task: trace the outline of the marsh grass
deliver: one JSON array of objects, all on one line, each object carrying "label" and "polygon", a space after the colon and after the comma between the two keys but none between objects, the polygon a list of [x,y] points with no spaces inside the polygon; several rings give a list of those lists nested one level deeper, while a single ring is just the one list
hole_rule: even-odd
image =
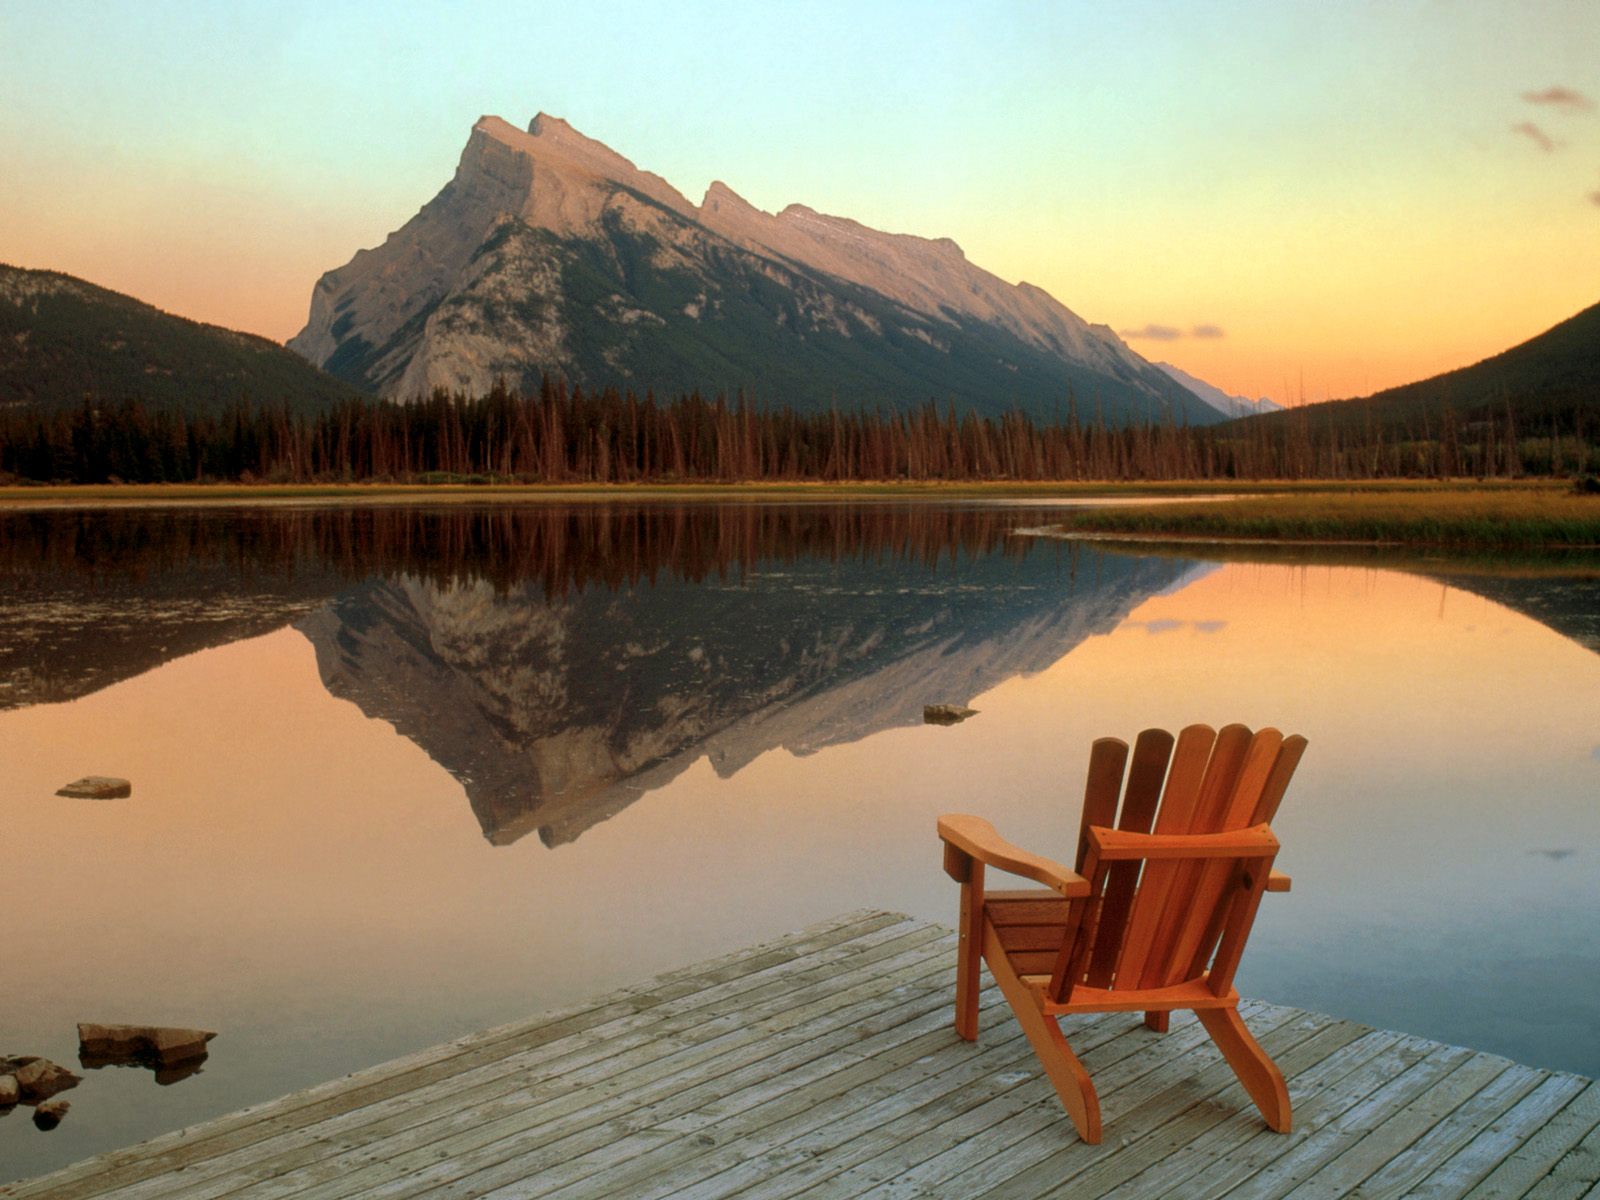
[{"label": "marsh grass", "polygon": [[1600,548],[1600,496],[1579,494],[1567,484],[1543,483],[1487,487],[1460,485],[1414,489],[1296,491],[1224,501],[1137,508],[1107,508],[1064,514],[1058,526],[1061,532],[1196,541],[1320,542],[1431,547],[1453,550],[1493,550],[1527,548]]}]

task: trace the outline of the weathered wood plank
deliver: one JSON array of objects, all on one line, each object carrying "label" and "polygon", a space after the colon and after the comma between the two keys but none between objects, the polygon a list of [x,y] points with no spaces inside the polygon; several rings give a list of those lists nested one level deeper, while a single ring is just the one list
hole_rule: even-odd
[{"label": "weathered wood plank", "polygon": [[1382,1120],[1369,1126],[1354,1143],[1322,1162],[1312,1175],[1285,1191],[1268,1194],[1282,1195],[1288,1200],[1334,1200],[1347,1195],[1381,1167],[1404,1152],[1469,1099],[1489,1086],[1513,1064],[1491,1055],[1468,1055],[1453,1071],[1411,1101],[1384,1113]]},{"label": "weathered wood plank", "polygon": [[1463,1048],[1444,1046],[1417,1038],[1403,1037],[1387,1052],[1318,1094],[1319,1104],[1303,1106],[1304,1117],[1291,1134],[1258,1133],[1230,1155],[1226,1161],[1183,1182],[1183,1195],[1201,1200],[1224,1195],[1259,1198],[1277,1196],[1358,1139],[1363,1131],[1383,1119],[1388,1110],[1400,1107],[1450,1073],[1473,1053]]},{"label": "weathered wood plank", "polygon": [[[845,1005],[853,1018],[866,1021],[875,1009],[898,1002],[893,990],[919,976],[930,994],[950,949],[948,933],[905,946],[906,938],[880,943],[858,957],[821,969],[817,977],[791,973],[758,1004],[745,1004],[749,991],[685,1014],[685,1020],[664,1024],[643,1017],[645,1036],[620,1038],[621,1052],[612,1053],[604,1041],[585,1043],[578,1053],[563,1056],[519,1055],[494,1064],[488,1086],[462,1092],[452,1086],[429,1089],[427,1107],[390,1102],[322,1123],[305,1132],[313,1136],[308,1170],[352,1191],[364,1177],[351,1172],[352,1157],[369,1160],[425,1147],[464,1127],[479,1131],[494,1129],[496,1117],[529,1124],[592,1108],[616,1089],[607,1081],[624,1076],[632,1086],[624,1095],[638,1100],[644,1085],[655,1083],[658,1089],[681,1088],[684,1074],[707,1076],[707,1063],[732,1068],[741,1050],[758,1044],[777,1027],[795,1022],[797,1011],[819,1016]],[[300,1173],[254,1191],[263,1197],[315,1182]],[[304,1164],[277,1159],[253,1167],[251,1176],[282,1175]],[[334,1130],[340,1134],[338,1147],[355,1153],[329,1155],[325,1142]],[[822,1033],[821,1025],[801,1026],[795,1040],[807,1041]],[[360,1128],[337,1126],[339,1121],[362,1121]],[[898,948],[899,956],[883,957]]]},{"label": "weathered wood plank", "polygon": [[[1035,1170],[1039,1193],[1067,1187],[1082,1195],[1099,1195],[1166,1160],[1176,1151],[1241,1110],[1228,1106],[1221,1093],[1240,1095],[1232,1071],[1220,1057],[1213,1056],[1203,1070],[1177,1078],[1151,1076],[1146,1094],[1125,1116],[1114,1118],[1130,1127],[1130,1132],[1101,1147],[1066,1147],[1051,1164]],[[1278,1011],[1291,1018],[1276,1026],[1271,1017],[1247,1012],[1261,1030],[1263,1044],[1272,1052],[1291,1081],[1368,1032],[1364,1027],[1285,1009]],[[1000,1163],[992,1163],[990,1171],[969,1173],[954,1181],[962,1195],[979,1195],[1031,1163],[1023,1162],[1004,1172]]]},{"label": "weathered wood plank", "polygon": [[1561,1200],[1590,1195],[1600,1190],[1600,1127],[1596,1127],[1558,1161],[1553,1169],[1527,1193],[1527,1200]]},{"label": "weathered wood plank", "polygon": [[[370,1156],[395,1149],[399,1141],[381,1136],[449,1119],[476,1125],[508,1104],[524,1115],[556,1097],[573,1107],[593,1103],[581,1089],[596,1087],[621,1072],[647,1063],[653,1075],[693,1068],[696,1062],[729,1054],[737,1044],[753,1041],[761,1030],[805,1020],[848,1001],[885,992],[902,983],[896,964],[930,977],[948,955],[949,935],[921,926],[911,934],[885,939],[880,931],[855,941],[866,949],[854,957],[788,973],[759,988],[730,993],[674,1016],[632,1017],[621,1032],[590,1032],[571,1046],[557,1044],[515,1054],[463,1072],[426,1090],[426,1106],[409,1094],[357,1109],[205,1162],[167,1182],[181,1186],[182,1196],[196,1200],[225,1194],[245,1181],[275,1179],[254,1192],[264,1198],[287,1187],[282,1177],[304,1162],[335,1175],[329,1153],[356,1144]],[[146,1184],[118,1193],[127,1200],[145,1200],[154,1193]],[[674,1050],[686,1030],[692,1030],[699,1050]],[[213,1174],[229,1177],[201,1186]]]},{"label": "weathered wood plank", "polygon": [[[1416,1138],[1424,1123],[1443,1117],[1484,1078],[1469,1069],[1477,1055],[1459,1046],[1442,1046],[1344,1111],[1297,1146],[1278,1156],[1234,1194],[1259,1200],[1278,1200],[1314,1177],[1323,1183],[1316,1194],[1342,1196]],[[1470,1076],[1462,1087],[1455,1078],[1463,1072]]]},{"label": "weathered wood plank", "polygon": [[[988,1102],[1027,1084],[1027,1104],[1055,1103],[1054,1114],[1071,1137],[1070,1126],[1030,1055],[1025,1052],[1016,1070],[988,1070],[982,1083],[924,1104],[920,1096],[897,1097],[858,1114],[855,1120],[830,1125],[817,1137],[792,1143],[790,1148],[803,1152],[804,1159],[780,1175],[743,1190],[739,1195],[772,1200],[798,1195],[826,1194],[824,1181],[888,1151],[911,1135],[965,1118],[985,1127],[1005,1111],[998,1106],[983,1107]],[[1123,1076],[1125,1063],[1145,1044],[1142,1028],[1124,1018],[1101,1019],[1074,1034],[1085,1063],[1102,1078],[1105,1095],[1114,1095],[1127,1081]]]},{"label": "weathered wood plank", "polygon": [[[1079,1147],[1071,1146],[1008,1179],[1000,1180],[982,1195],[1008,1198],[1077,1192],[1081,1176],[1092,1171],[1112,1195],[1124,1188],[1134,1196],[1154,1195],[1154,1188],[1186,1178],[1211,1159],[1194,1159],[1190,1145],[1206,1137],[1213,1126],[1227,1124],[1224,1131],[1240,1142],[1262,1130],[1258,1113],[1254,1112],[1226,1065],[1218,1060],[1202,1088],[1185,1078],[1171,1079],[1143,1104],[1119,1120],[1132,1123],[1134,1131],[1117,1139],[1116,1148],[1134,1151],[1125,1161],[1102,1148],[1098,1155],[1085,1155]],[[1396,1035],[1377,1035],[1363,1027],[1339,1023],[1334,1037],[1320,1034],[1286,1050],[1283,1067],[1293,1080],[1296,1103],[1304,1104],[1329,1075],[1353,1070],[1391,1045]],[[1277,1029],[1267,1034],[1273,1046],[1300,1032],[1291,1025],[1288,1035]]]},{"label": "weathered wood plank", "polygon": [[[707,1106],[714,1128],[700,1128],[681,1121],[661,1122],[657,1127],[711,1138],[712,1146],[702,1153],[686,1147],[675,1157],[637,1161],[610,1178],[620,1187],[626,1177],[639,1176],[627,1186],[641,1200],[690,1190],[697,1196],[720,1195],[738,1188],[724,1175],[747,1163],[754,1154],[764,1152],[835,1121],[868,1104],[902,1094],[926,1080],[938,1076],[972,1053],[969,1044],[956,1040],[945,1027],[930,1030],[900,1048],[877,1049],[851,1067],[829,1073],[825,1079],[802,1081],[799,1087],[753,1096],[753,1102],[736,1107]],[[1020,1030],[1009,1035],[987,1038],[990,1055],[1021,1053]],[[993,1012],[1003,1012],[1001,999],[991,990],[984,995]]]},{"label": "weathered wood plank", "polygon": [[[924,1130],[917,1126],[905,1131],[905,1139],[877,1156],[831,1180],[813,1194],[831,1197],[850,1197],[869,1193],[877,1200],[930,1194],[926,1189],[943,1190],[949,1180],[982,1160],[1014,1162],[1021,1142],[1035,1139],[1045,1146],[1058,1146],[1070,1136],[1059,1109],[1042,1099],[1043,1087],[1024,1087],[1004,1097],[1004,1108],[994,1110],[998,1119],[983,1137],[975,1136],[965,1121]],[[1206,1040],[1203,1029],[1191,1020],[1162,1038],[1150,1035],[1139,1022],[1129,1026],[1138,1049],[1110,1069],[1097,1073],[1097,1085],[1119,1105],[1127,1105],[1149,1092],[1153,1081],[1163,1078]],[[1265,1029],[1293,1023],[1291,1010],[1281,1010],[1262,1025]],[[964,1187],[950,1194],[970,1194]],[[1100,1149],[1084,1145],[1085,1152]]]},{"label": "weathered wood plank", "polygon": [[[920,1122],[931,1109],[917,1106],[933,1092],[904,1088],[872,1098],[871,1106],[855,1103],[857,1097],[851,1096],[849,1109],[833,1109],[827,1121],[809,1120],[802,1127],[790,1122],[763,1131],[729,1131],[745,1145],[753,1143],[768,1147],[767,1153],[756,1159],[743,1152],[733,1158],[731,1167],[692,1189],[694,1196],[721,1196],[758,1183],[776,1167],[812,1163],[858,1135],[867,1134],[908,1113],[916,1113]],[[937,1056],[947,1072],[953,1064],[963,1070],[1009,1074],[1017,1084],[1039,1079],[1016,1026],[999,1023],[1004,1033],[989,1035],[981,1048],[955,1042]],[[1101,1020],[1079,1030],[1079,1039],[1088,1054],[1101,1057],[1102,1049],[1126,1032],[1110,1021]],[[1002,1061],[1000,1052],[1009,1048],[1016,1052]],[[651,1190],[647,1195],[670,1194]],[[754,1132],[756,1137],[741,1136]]]},{"label": "weathered wood plank", "polygon": [[1408,1190],[1407,1195],[1427,1200],[1462,1197],[1494,1169],[1590,1084],[1574,1076],[1550,1075],[1491,1125]]},{"label": "weathered wood plank", "polygon": [[[704,964],[678,969],[613,993],[465,1037],[338,1079],[128,1148],[99,1155],[35,1180],[3,1185],[0,1195],[23,1197],[80,1197],[93,1195],[197,1161],[219,1149],[250,1144],[269,1123],[310,1123],[330,1111],[367,1104],[374,1098],[405,1093],[455,1073],[462,1061],[495,1058],[509,1041],[527,1049],[674,1001],[687,999],[728,982],[756,976],[808,956],[825,957],[828,951],[863,933],[892,926],[915,924],[901,914],[859,910]],[[174,1151],[178,1158],[163,1158],[164,1151]]]},{"label": "weathered wood plank", "polygon": [[1455,1153],[1547,1078],[1550,1073],[1514,1064],[1437,1124],[1409,1148],[1361,1184],[1351,1195],[1367,1200],[1390,1200],[1407,1194],[1415,1183]]},{"label": "weathered wood plank", "polygon": [[[1257,1114],[1236,1106],[1220,1114],[1218,1099],[1191,1105],[1165,1127],[1152,1131],[1158,1147],[1163,1147],[1153,1163],[1107,1190],[1108,1195],[1126,1197],[1182,1193],[1203,1172],[1225,1162],[1261,1137],[1281,1143],[1294,1136],[1265,1132]],[[1327,1107],[1326,1096],[1347,1078],[1372,1068],[1395,1050],[1401,1035],[1356,1026],[1352,1037],[1321,1057],[1319,1061],[1298,1071],[1292,1083],[1301,1130]],[[1223,1093],[1243,1101],[1241,1089]]]},{"label": "weathered wood plank", "polygon": [[1524,1140],[1466,1195],[1469,1200],[1511,1200],[1522,1195],[1555,1169],[1557,1164],[1600,1124],[1600,1084],[1590,1083],[1587,1088],[1575,1096],[1534,1134]]},{"label": "weathered wood plank", "polygon": [[555,1097],[542,1090],[539,1103],[519,1103],[519,1096],[488,1110],[471,1109],[431,1122],[420,1137],[417,1130],[363,1149],[373,1163],[360,1171],[317,1169],[331,1178],[329,1187],[310,1191],[320,1198],[342,1195],[404,1195],[419,1187],[440,1184],[477,1166],[500,1161],[509,1153],[557,1157],[574,1152],[575,1138],[613,1145],[618,1125],[630,1126],[693,1109],[694,1105],[736,1089],[742,1083],[799,1068],[816,1059],[848,1052],[851,1042],[880,1030],[891,1033],[914,1020],[941,1016],[948,1001],[943,960],[913,963],[904,975],[875,980],[875,992],[856,1005],[836,1009],[832,1016],[818,1008],[816,1025],[794,1024],[786,1031],[768,1029],[755,1012],[735,1040],[727,1036],[694,1041],[676,1051],[662,1046],[659,1059],[637,1066],[631,1061],[596,1078],[569,1075],[554,1077]]},{"label": "weathered wood plank", "polygon": [[[1025,1136],[1042,1134],[1057,1142],[1072,1135],[1058,1106],[1049,1102],[1049,1094],[1039,1079],[1026,1079],[1020,1085],[951,1120],[933,1124],[921,1112],[881,1128],[878,1144],[868,1158],[808,1189],[808,1196],[845,1198],[870,1193],[876,1197],[889,1192],[893,1183],[913,1183],[913,1169],[925,1166],[930,1159],[953,1152],[990,1149],[1002,1154]],[[1114,1044],[1133,1051],[1110,1065],[1097,1066],[1097,1078],[1103,1095],[1123,1099],[1127,1090],[1153,1071],[1170,1068],[1176,1057],[1198,1044],[1202,1037],[1190,1028],[1170,1036],[1171,1046],[1155,1045],[1140,1023],[1130,1023]],[[961,1168],[957,1163],[946,1169],[931,1167],[917,1174],[915,1180],[934,1181]]]},{"label": "weathered wood plank", "polygon": [[994,985],[977,993],[980,1014],[993,1023],[977,1044],[961,1040],[950,1026],[955,939],[948,929],[888,913],[859,913],[551,1013],[459,1040],[32,1181],[0,1186],[0,1196],[100,1197],[107,1200],[407,1200],[421,1196],[548,1200],[722,1200],[726,1197],[910,1200],[914,1197],[1258,1197],[1264,1200],[1411,1196],[1568,1198],[1600,1192],[1600,1084],[1310,1013],[1246,1001],[1240,1011],[1289,1080],[1297,1127],[1289,1136],[1271,1133],[1192,1015],[1180,1015],[1161,1037],[1125,1013],[1069,1020],[1068,1037],[1094,1078],[1106,1111],[1106,1143],[1080,1142]]}]

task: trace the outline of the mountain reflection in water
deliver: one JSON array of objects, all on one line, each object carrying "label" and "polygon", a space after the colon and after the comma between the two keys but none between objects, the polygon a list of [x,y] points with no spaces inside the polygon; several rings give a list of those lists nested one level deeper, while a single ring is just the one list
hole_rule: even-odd
[{"label": "mountain reflection in water", "polygon": [[800,754],[920,720],[924,704],[965,701],[1010,676],[1039,671],[1193,569],[1192,563],[1113,556],[1079,546],[1012,538],[1017,511],[878,504],[835,506],[789,504],[269,511],[29,514],[7,540],[3,570],[22,593],[7,611],[3,705],[70,699],[198,649],[261,634],[291,621],[312,641],[327,689],[395,727],[460,780],[488,840],[505,845],[536,829],[547,846],[566,843],[706,755],[724,777],[776,746]]},{"label": "mountain reflection in water", "polygon": [[1043,670],[1092,633],[1106,633],[1138,603],[1183,575],[1176,564],[1044,549],[1013,563],[988,557],[964,563],[956,586],[903,559],[807,559],[693,584],[667,578],[650,587],[583,587],[552,598],[533,583],[498,591],[486,582],[442,585],[410,577],[364,583],[298,623],[313,643],[328,691],[395,726],[461,781],[489,841],[506,845],[536,828],[545,845],[565,844],[705,756],[723,778],[778,746],[799,755],[897,726],[919,724],[925,703],[964,702],[1009,677]]}]

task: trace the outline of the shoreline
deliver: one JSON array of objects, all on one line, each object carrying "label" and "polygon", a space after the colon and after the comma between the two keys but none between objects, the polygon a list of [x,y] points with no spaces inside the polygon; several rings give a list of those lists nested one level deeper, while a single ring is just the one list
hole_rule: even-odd
[{"label": "shoreline", "polygon": [[309,484],[212,483],[0,485],[0,511],[52,508],[100,508],[146,506],[265,506],[331,502],[339,504],[501,502],[529,503],[583,500],[868,499],[949,499],[1092,500],[1106,498],[1185,498],[1223,500],[1242,497],[1489,493],[1558,492],[1568,487],[1565,480],[1406,479],[1350,481],[1302,480],[1210,480],[1124,481],[1114,480],[950,482],[940,481],[763,481],[608,484],[588,483],[333,483]]}]

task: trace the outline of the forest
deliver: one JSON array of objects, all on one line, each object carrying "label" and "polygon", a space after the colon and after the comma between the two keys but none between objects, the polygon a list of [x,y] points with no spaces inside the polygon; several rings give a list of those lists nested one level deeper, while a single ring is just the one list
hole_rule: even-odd
[{"label": "forest", "polygon": [[839,406],[820,415],[759,407],[742,394],[704,398],[698,391],[666,400],[612,388],[588,392],[546,375],[536,393],[520,395],[500,383],[481,398],[437,391],[427,400],[404,404],[357,398],[312,415],[281,405],[238,404],[218,415],[125,402],[46,414],[19,405],[0,411],[0,483],[230,482],[295,484],[324,482],[615,484],[759,481],[985,481],[1335,479],[1583,474],[1600,466],[1600,448],[1578,414],[1542,428],[1520,428],[1512,403],[1467,421],[1447,406],[1410,415],[1406,425],[1332,426],[1287,414],[1201,427],[1156,422],[1113,427],[1066,399],[1060,421],[1042,425],[1017,412],[986,418],[930,403],[909,412]]}]

